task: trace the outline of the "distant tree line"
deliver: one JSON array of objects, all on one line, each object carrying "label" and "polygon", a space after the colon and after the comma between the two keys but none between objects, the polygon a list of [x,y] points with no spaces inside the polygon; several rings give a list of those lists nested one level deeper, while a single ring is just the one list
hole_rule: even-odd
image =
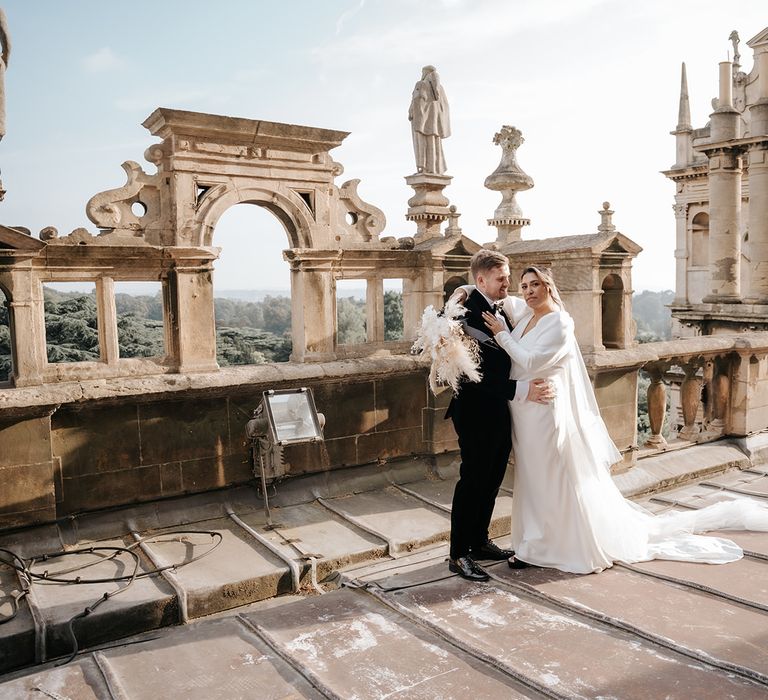
[{"label": "distant tree line", "polygon": [[[217,297],[214,304],[217,341],[217,360],[221,366],[287,361],[291,351],[291,303],[289,297],[275,295],[254,302]],[[70,362],[99,359],[99,350],[95,294],[57,291],[46,287],[44,291],[47,348],[49,362]],[[115,294],[120,357],[139,357],[160,356],[164,355],[163,308],[162,297],[160,293],[153,296],[145,295]],[[645,291],[634,296],[633,307],[640,343],[670,338],[670,315],[668,305],[674,297],[672,291],[656,292]],[[364,301],[353,296],[337,299],[338,338],[341,343],[364,343],[366,339],[366,313]],[[384,293],[385,341],[399,340],[403,338],[402,292],[390,290]],[[0,303],[0,381],[7,377],[11,367],[8,309]],[[647,412],[644,412],[643,429],[647,430]]]}]

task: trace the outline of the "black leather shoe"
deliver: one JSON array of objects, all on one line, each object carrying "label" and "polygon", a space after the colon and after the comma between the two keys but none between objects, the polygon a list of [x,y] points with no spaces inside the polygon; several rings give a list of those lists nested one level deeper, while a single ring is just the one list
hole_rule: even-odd
[{"label": "black leather shoe", "polygon": [[508,564],[510,568],[515,569],[522,569],[530,567],[532,565],[515,557],[516,556],[511,556],[508,560]]},{"label": "black leather shoe", "polygon": [[463,578],[472,581],[488,581],[490,577],[487,572],[478,565],[475,562],[469,555],[456,558],[455,560],[449,558],[449,570],[453,573],[459,574]]},{"label": "black leather shoe", "polygon": [[471,550],[471,556],[478,560],[488,560],[501,561],[514,556],[515,552],[512,550],[502,549],[490,540],[478,547],[473,547]]}]

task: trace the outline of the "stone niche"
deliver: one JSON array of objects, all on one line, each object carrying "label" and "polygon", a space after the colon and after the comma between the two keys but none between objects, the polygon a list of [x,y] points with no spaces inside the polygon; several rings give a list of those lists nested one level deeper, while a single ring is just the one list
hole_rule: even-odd
[{"label": "stone niche", "polygon": [[513,285],[517,282],[523,269],[529,265],[550,268],[566,309],[574,317],[577,339],[584,355],[606,349],[625,349],[635,345],[635,326],[632,316],[632,300],[631,265],[634,258],[643,249],[621,233],[608,231],[594,234],[566,236],[537,240],[521,240],[503,246],[501,250],[509,259]]}]

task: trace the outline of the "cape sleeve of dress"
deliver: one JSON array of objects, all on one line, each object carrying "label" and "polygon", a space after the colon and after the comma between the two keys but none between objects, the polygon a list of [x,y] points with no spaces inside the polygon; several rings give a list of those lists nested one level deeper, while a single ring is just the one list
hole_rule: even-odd
[{"label": "cape sleeve of dress", "polygon": [[516,365],[527,374],[543,372],[559,363],[571,349],[573,334],[573,322],[570,316],[564,312],[552,312],[539,320],[536,329],[537,334],[535,342],[532,346],[524,347],[514,340],[509,331],[502,331],[495,336],[496,341],[507,353]]},{"label": "cape sleeve of dress", "polygon": [[591,382],[575,337],[572,317],[565,311],[549,313],[539,321],[536,327],[537,336],[533,345],[524,347],[505,330],[495,336],[497,342],[512,358],[515,369],[520,369],[529,377],[551,377],[555,382],[557,395],[555,401],[565,417],[565,428],[572,449],[578,453],[576,459],[588,469],[607,472],[612,465],[620,461],[621,455],[615,446],[602,419]]}]

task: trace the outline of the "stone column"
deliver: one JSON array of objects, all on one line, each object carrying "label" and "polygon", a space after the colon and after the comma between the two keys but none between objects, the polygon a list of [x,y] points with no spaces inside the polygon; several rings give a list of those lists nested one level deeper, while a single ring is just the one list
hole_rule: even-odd
[{"label": "stone column", "polygon": [[708,151],[709,166],[710,222],[709,245],[710,293],[703,298],[704,303],[741,303],[740,276],[741,240],[740,227],[741,199],[741,164],[738,150],[724,147]]},{"label": "stone column", "polygon": [[[751,260],[751,287],[749,291],[749,298],[752,303],[768,304],[768,138],[750,145],[748,153],[749,161],[749,212],[748,219]],[[751,128],[752,137],[768,137],[768,49],[755,54],[755,61],[758,65],[758,93],[756,101],[750,106]]]},{"label": "stone column", "polygon": [[677,202],[673,207],[675,215],[676,225],[676,248],[674,252],[676,263],[676,281],[674,305],[688,305],[687,282],[687,273],[689,253],[688,251],[687,228],[687,219],[688,203]]},{"label": "stone column", "polygon": [[720,74],[719,97],[716,110],[711,115],[711,137],[714,147],[705,149],[709,162],[710,224],[709,243],[710,293],[702,299],[706,303],[741,303],[740,276],[741,241],[740,226],[741,198],[741,151],[723,143],[740,137],[740,116],[732,103],[732,64],[726,61],[719,64]]},{"label": "stone column", "polygon": [[[310,262],[293,257],[289,257],[291,264],[291,299],[292,349],[290,360],[295,362],[316,361],[327,361],[336,359],[334,344],[336,331],[335,304],[335,294],[331,260]],[[296,251],[285,251],[294,255]]]},{"label": "stone column", "polygon": [[444,188],[448,186],[452,180],[452,176],[424,173],[420,173],[405,177],[406,183],[414,189],[415,193],[408,201],[409,207],[406,216],[406,220],[417,222],[417,232],[413,238],[416,244],[429,239],[439,237],[442,223],[450,217],[449,200],[443,193]]},{"label": "stone column", "polygon": [[170,326],[169,339],[169,358],[176,371],[182,373],[215,371],[219,369],[216,359],[216,339],[211,260],[216,257],[214,253],[208,261],[202,261],[195,255],[184,261],[184,249],[170,249],[170,254],[178,256],[177,261],[169,273],[167,283],[163,289],[168,293],[165,302],[167,322]]},{"label": "stone column", "polygon": [[119,359],[119,345],[117,331],[117,317],[114,290],[114,279],[107,277],[96,279],[96,297],[99,323],[98,324],[98,333],[101,359],[109,365],[115,365]]},{"label": "stone column", "polygon": [[749,201],[748,222],[750,253],[750,289],[748,293],[749,301],[753,303],[764,304],[768,303],[768,139],[751,145],[748,152],[749,174]]},{"label": "stone column", "polygon": [[0,280],[9,292],[8,307],[11,338],[12,383],[16,387],[42,384],[47,358],[42,287],[32,274],[31,266],[24,269],[17,269],[5,274],[0,275]]}]

